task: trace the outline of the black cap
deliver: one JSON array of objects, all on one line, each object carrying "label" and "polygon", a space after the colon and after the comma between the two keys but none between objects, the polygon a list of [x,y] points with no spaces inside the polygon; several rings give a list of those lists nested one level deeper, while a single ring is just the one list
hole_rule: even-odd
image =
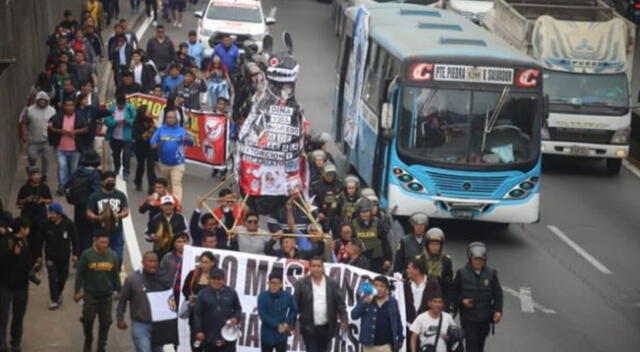
[{"label": "black cap", "polygon": [[183,42],[179,44],[179,47],[181,48],[185,47],[183,48],[188,48],[188,44],[187,42]]},{"label": "black cap", "polygon": [[35,173],[40,173],[40,169],[38,167],[34,166],[30,166],[28,167],[27,168],[27,173],[29,176]]},{"label": "black cap", "polygon": [[196,36],[197,34],[198,33],[194,30],[190,30],[188,34],[188,36]]},{"label": "black cap", "polygon": [[209,279],[224,279],[225,275],[223,270],[218,268],[214,268],[210,271],[209,275]]}]

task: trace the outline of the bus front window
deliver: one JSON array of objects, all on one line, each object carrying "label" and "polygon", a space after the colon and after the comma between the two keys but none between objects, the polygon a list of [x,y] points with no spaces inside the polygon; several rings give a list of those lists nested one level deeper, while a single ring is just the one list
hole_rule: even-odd
[{"label": "bus front window", "polygon": [[477,91],[407,87],[403,96],[400,129],[398,137],[399,149],[413,158],[421,160],[426,163],[433,162],[469,165],[501,165],[528,162],[537,156],[537,135],[533,133],[536,123],[535,118],[539,103],[535,96],[509,93],[503,97],[503,104],[499,104],[501,91]]}]

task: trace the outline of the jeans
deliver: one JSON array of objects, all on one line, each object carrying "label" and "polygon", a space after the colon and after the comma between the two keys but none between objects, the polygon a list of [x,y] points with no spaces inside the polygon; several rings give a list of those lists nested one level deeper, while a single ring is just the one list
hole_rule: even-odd
[{"label": "jeans", "polygon": [[10,311],[12,316],[11,323],[11,346],[20,346],[23,333],[23,319],[26,311],[28,300],[28,287],[17,289],[12,289],[0,286],[0,347],[7,346],[6,335],[9,324]]},{"label": "jeans", "polygon": [[265,344],[266,343],[261,343],[261,352],[273,352],[274,348],[276,352],[286,352],[287,348],[287,341],[273,345]]},{"label": "jeans", "polygon": [[58,175],[59,189],[63,189],[64,186],[67,182],[70,175],[77,169],[80,158],[81,155],[79,151],[65,151],[57,150],[58,171]]},{"label": "jeans", "polygon": [[147,174],[147,178],[148,186],[151,189],[156,178],[155,171],[155,150],[151,149],[149,143],[147,142],[136,141],[134,149],[137,161],[135,178],[134,183],[138,186],[142,186],[142,179],[144,175],[146,167]]},{"label": "jeans", "polygon": [[209,104],[211,107],[215,107],[218,98],[224,98],[228,100],[230,99],[229,92],[229,88],[228,84],[226,80],[222,80],[218,81],[212,79],[208,84],[207,90],[207,94],[209,99]]},{"label": "jeans", "polygon": [[131,141],[124,141],[115,139],[111,139],[109,142],[110,147],[112,151],[112,155],[114,166],[114,171],[119,174],[120,170],[120,167],[123,166],[123,175],[125,179],[128,179],[130,172],[131,144]]},{"label": "jeans", "polygon": [[119,266],[121,266],[123,262],[123,254],[124,242],[123,233],[117,230],[111,235],[110,243],[110,247],[117,255],[119,262]]},{"label": "jeans", "polygon": [[42,158],[41,159],[41,173],[44,179],[46,178],[48,173],[48,160],[51,148],[46,140],[45,142],[31,143],[28,144],[26,149],[27,153],[28,161],[29,166],[32,167],[36,166],[38,157]]},{"label": "jeans", "polygon": [[159,165],[160,172],[162,176],[169,181],[170,188],[171,194],[177,198],[181,203],[183,192],[182,181],[185,170],[185,164],[171,165],[167,165],[160,162]]},{"label": "jeans", "polygon": [[68,278],[69,272],[69,255],[59,258],[51,257],[47,256],[46,261],[48,276],[50,298],[51,302],[59,302],[61,296]]},{"label": "jeans", "polygon": [[133,12],[137,12],[139,8],[140,0],[129,0],[131,9]]},{"label": "jeans", "polygon": [[305,344],[306,348],[306,352],[326,352],[330,346],[332,337],[329,335],[328,326],[324,325],[325,326],[315,326],[314,331],[315,335],[307,336],[303,335],[303,340]]},{"label": "jeans", "polygon": [[112,322],[112,305],[113,299],[111,293],[103,296],[96,296],[89,293],[85,292],[84,297],[84,302],[81,320],[82,320],[85,339],[83,352],[91,352],[91,349],[93,341],[93,325],[97,314],[99,322],[97,350],[100,351],[106,351],[106,345],[109,329]]},{"label": "jeans", "polygon": [[152,346],[152,323],[148,323],[132,320],[131,323],[131,334],[133,343],[135,348],[135,352],[162,352],[162,346]]},{"label": "jeans", "polygon": [[465,334],[465,347],[467,352],[483,352],[486,339],[489,333],[490,329],[490,322],[472,322],[461,319],[461,325],[463,330]]}]

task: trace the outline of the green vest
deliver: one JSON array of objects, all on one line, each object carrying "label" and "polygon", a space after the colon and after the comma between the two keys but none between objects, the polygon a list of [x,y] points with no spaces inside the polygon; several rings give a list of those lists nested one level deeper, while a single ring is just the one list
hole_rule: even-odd
[{"label": "green vest", "polygon": [[349,201],[347,197],[343,194],[339,195],[341,201],[342,201],[341,213],[340,214],[341,220],[345,221],[350,222],[353,220],[353,214],[355,213],[357,198],[352,201]]},{"label": "green vest", "polygon": [[495,270],[489,267],[485,266],[478,276],[475,272],[473,272],[469,263],[458,272],[461,276],[461,298],[470,298],[474,301],[472,308],[461,307],[461,318],[474,322],[488,322],[492,319],[493,311],[493,301],[492,282],[495,275]]},{"label": "green vest", "polygon": [[368,255],[370,259],[378,259],[383,257],[382,243],[378,236],[378,229],[379,223],[377,218],[373,218],[370,223],[369,227],[366,227],[358,220],[353,221],[353,225],[356,237],[357,238],[363,241],[365,247],[365,251]]}]

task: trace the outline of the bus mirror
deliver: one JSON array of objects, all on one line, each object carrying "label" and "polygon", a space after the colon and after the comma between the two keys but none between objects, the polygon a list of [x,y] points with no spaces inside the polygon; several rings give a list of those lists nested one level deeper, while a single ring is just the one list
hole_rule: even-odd
[{"label": "bus mirror", "polygon": [[549,118],[550,110],[549,96],[548,95],[544,95],[543,100],[543,119],[546,120]]},{"label": "bus mirror", "polygon": [[385,103],[382,105],[381,116],[381,127],[386,130],[390,130],[392,128],[393,114],[393,108],[391,104],[389,103]]},{"label": "bus mirror", "polygon": [[195,11],[194,14],[195,17],[199,19],[202,19],[203,17],[203,12],[201,11]]}]

